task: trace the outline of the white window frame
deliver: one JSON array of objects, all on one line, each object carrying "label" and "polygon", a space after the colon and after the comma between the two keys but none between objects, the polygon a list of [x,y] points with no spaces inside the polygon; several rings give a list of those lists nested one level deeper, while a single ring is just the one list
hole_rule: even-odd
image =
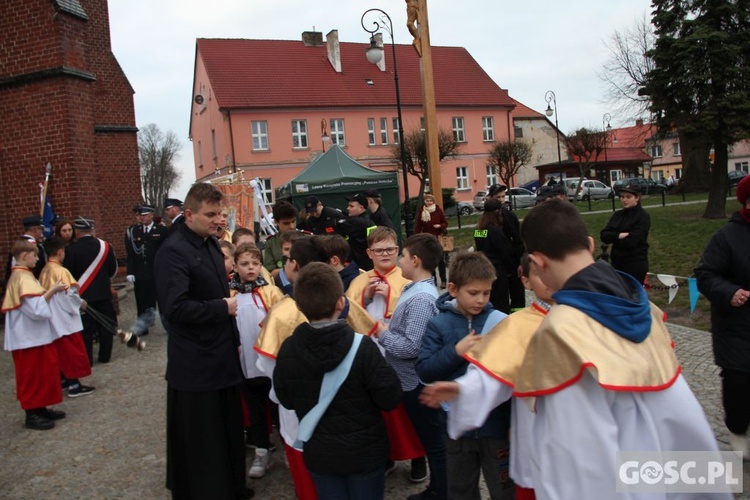
[{"label": "white window frame", "polygon": [[400,125],[399,121],[397,117],[396,117],[392,119],[393,131],[393,138],[394,144],[400,144]]},{"label": "white window frame", "polygon": [[331,143],[338,145],[341,147],[346,147],[345,131],[344,118],[332,118],[329,120]]},{"label": "white window frame", "polygon": [[251,130],[253,151],[265,151],[269,150],[268,129],[267,121],[263,120],[259,120],[257,121],[251,121]]},{"label": "white window frame", "polygon": [[494,129],[494,117],[490,116],[482,117],[483,141],[486,142],[494,142],[495,138]]},{"label": "white window frame", "polygon": [[376,145],[375,118],[367,118],[368,134],[368,145],[372,146]]},{"label": "white window frame", "polygon": [[274,192],[273,191],[272,182],[272,178],[260,178],[259,190],[262,197],[264,201],[267,205],[271,205],[274,203],[273,196]]},{"label": "white window frame", "polygon": [[745,161],[743,162],[735,162],[734,165],[736,171],[741,171],[747,173],[748,173],[749,163],[750,162]]},{"label": "white window frame", "polygon": [[463,117],[452,117],[452,127],[454,139],[457,142],[462,143],[466,142],[465,136],[464,119]]},{"label": "white window frame", "polygon": [[380,120],[380,135],[381,145],[388,145],[388,122],[387,118],[381,117]]},{"label": "white window frame", "polygon": [[612,183],[623,178],[623,174],[622,170],[618,169],[615,169],[610,171],[610,176]]},{"label": "white window frame", "polygon": [[661,145],[659,144],[653,144],[651,147],[651,156],[654,158],[661,158],[663,154],[663,150]]},{"label": "white window frame", "polygon": [[464,191],[470,189],[469,183],[468,170],[468,166],[463,166],[459,167],[456,167],[457,191]]},{"label": "white window frame", "polygon": [[495,168],[490,165],[486,165],[486,170],[487,186],[491,186],[497,184],[498,184],[498,179],[499,177]]},{"label": "white window frame", "polygon": [[672,143],[673,151],[673,156],[681,156],[681,152],[680,143],[678,140],[678,142],[674,142]]},{"label": "white window frame", "polygon": [[308,149],[308,142],[307,125],[306,120],[302,119],[292,120],[291,122],[293,145],[293,149]]}]

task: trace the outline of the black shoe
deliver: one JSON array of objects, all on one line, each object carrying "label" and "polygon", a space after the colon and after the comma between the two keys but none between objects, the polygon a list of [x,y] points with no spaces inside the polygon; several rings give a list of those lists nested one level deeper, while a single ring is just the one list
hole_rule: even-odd
[{"label": "black shoe", "polygon": [[88,395],[94,392],[95,388],[90,386],[86,386],[79,383],[76,387],[70,387],[68,390],[68,396],[72,398]]},{"label": "black shoe", "polygon": [[438,495],[434,491],[428,487],[427,489],[419,493],[408,496],[406,500],[427,500],[438,499]]},{"label": "black shoe", "polygon": [[427,466],[425,457],[419,457],[411,460],[411,470],[409,480],[414,483],[420,483],[426,480],[427,476]]},{"label": "black shoe", "polygon": [[27,415],[25,421],[25,426],[27,429],[38,430],[49,430],[55,427],[55,422],[51,420],[39,413],[32,413]]},{"label": "black shoe", "polygon": [[238,499],[249,499],[254,497],[255,493],[253,489],[245,487],[241,492],[236,495],[237,500]]},{"label": "black shoe", "polygon": [[50,420],[59,420],[65,418],[66,414],[64,411],[47,408],[43,408],[40,412],[43,416]]}]

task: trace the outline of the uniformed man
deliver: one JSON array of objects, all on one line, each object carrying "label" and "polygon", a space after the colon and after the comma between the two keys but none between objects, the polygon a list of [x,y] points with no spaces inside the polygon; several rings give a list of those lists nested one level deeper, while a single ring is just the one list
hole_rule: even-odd
[{"label": "uniformed man", "polygon": [[[112,302],[111,289],[111,279],[117,272],[117,263],[114,251],[108,242],[95,237],[95,225],[93,220],[78,216],[74,222],[77,240],[66,247],[63,264],[79,283],[79,294],[87,303],[87,307],[106,317],[115,328],[117,324],[117,316]],[[90,363],[93,365],[93,339],[97,335],[99,347],[98,361],[104,363],[110,362],[113,340],[113,330],[95,321],[90,314],[84,313],[82,317],[83,325],[83,335]]]},{"label": "uniformed man", "polygon": [[[135,295],[138,315],[140,317],[151,309],[155,314],[156,302],[154,275],[154,261],[156,254],[168,235],[167,227],[154,223],[154,207],[143,203],[138,209],[139,224],[131,226],[126,230],[125,241],[127,256],[127,281],[134,284]],[[148,335],[148,326],[145,331],[133,332],[141,335]]]},{"label": "uniformed man", "polygon": [[165,198],[164,203],[164,215],[170,218],[171,224],[168,229],[168,235],[171,235],[176,228],[175,224],[179,224],[184,221],[183,216],[183,204],[181,200],[174,198]]},{"label": "uniformed man", "polygon": [[317,196],[308,196],[305,200],[305,209],[307,217],[301,225],[303,229],[317,235],[327,235],[334,234],[337,221],[343,217],[342,212],[334,208],[324,206]]},{"label": "uniformed man", "polygon": [[[22,218],[22,222],[24,229],[24,233],[20,238],[36,244],[39,252],[39,259],[35,268],[32,270],[35,277],[38,278],[47,261],[46,255],[42,244],[44,239],[43,235],[44,225],[42,217],[38,215],[33,215]],[[5,275],[6,283],[10,276],[11,269],[15,264],[15,259],[10,254],[7,262]]]},{"label": "uniformed man", "polygon": [[348,240],[351,249],[350,260],[356,262],[360,269],[367,271],[374,268],[372,261],[367,254],[367,237],[371,229],[376,227],[369,215],[368,204],[367,197],[362,193],[346,198],[348,202],[347,210],[348,214],[347,218],[339,220],[336,226],[336,232]]}]

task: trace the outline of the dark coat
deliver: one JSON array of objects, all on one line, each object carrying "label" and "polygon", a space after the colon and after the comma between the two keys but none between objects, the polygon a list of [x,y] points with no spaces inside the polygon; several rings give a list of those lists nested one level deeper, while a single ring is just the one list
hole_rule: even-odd
[{"label": "dark coat", "polygon": [[[395,372],[386,362],[373,342],[365,336],[359,347],[349,374],[329,406],[304,449],[304,460],[309,470],[315,473],[344,475],[369,473],[383,467],[389,455],[389,441],[381,411],[393,410],[402,399],[401,384]],[[324,373],[332,370],[341,362],[352,345],[354,333],[344,322],[338,322],[318,329],[306,323],[297,327],[293,335],[284,341],[279,351],[273,376],[274,389],[283,407],[294,410],[300,420],[313,408],[318,401]]]},{"label": "dark coat", "polygon": [[[71,273],[76,280],[80,280],[82,275],[96,258],[100,250],[100,244],[98,239],[92,236],[87,235],[81,237],[66,247],[63,264]],[[88,302],[108,301],[112,299],[111,290],[111,279],[116,273],[118,268],[115,254],[113,248],[109,244],[109,250],[99,271],[89,286],[81,293],[81,297]]]},{"label": "dark coat", "polygon": [[714,356],[716,364],[721,367],[750,373],[750,305],[746,304],[740,307],[734,307],[730,305],[732,297],[739,288],[750,289],[750,224],[736,212],[727,224],[714,234],[705,249],[695,272],[699,291],[711,301],[711,325]]},{"label": "dark coat", "polygon": [[[512,251],[512,259],[514,270],[520,263],[520,259],[525,251],[525,247],[520,234],[520,223],[515,213],[504,207],[501,208],[503,220],[503,232],[511,245]],[[511,275],[515,276],[512,271]]]},{"label": "dark coat", "polygon": [[135,275],[136,281],[153,280],[154,276],[154,266],[155,258],[157,253],[169,234],[168,228],[159,224],[153,224],[150,230],[146,233],[142,225],[137,224],[127,228],[125,236],[125,245],[127,257],[127,275]]},{"label": "dark coat", "polygon": [[[430,222],[424,222],[422,219],[422,214],[424,207],[420,208],[415,215],[416,222],[414,228],[414,233],[429,233],[438,236],[444,234],[447,229],[448,224],[443,211],[440,207],[436,206],[435,210],[430,215]],[[439,225],[439,228],[435,228],[434,225]]]},{"label": "dark coat", "polygon": [[[612,266],[619,270],[627,270],[623,268],[632,263],[644,263],[647,269],[648,257],[648,236],[650,228],[650,217],[642,205],[638,204],[632,208],[619,210],[615,212],[606,226],[600,233],[601,242],[612,245],[610,256]],[[619,234],[626,231],[630,235],[623,239],[619,239]]]},{"label": "dark coat", "polygon": [[336,225],[338,220],[342,219],[343,215],[339,210],[328,207],[323,207],[321,214],[319,217],[308,216],[300,226],[303,229],[312,232],[313,234],[322,235],[334,234]]},{"label": "dark coat", "polygon": [[187,391],[208,391],[221,389],[241,383],[243,379],[238,353],[239,338],[233,317],[228,314],[228,306],[224,299],[229,296],[228,282],[223,261],[223,256],[216,239],[211,237],[204,239],[191,230],[186,224],[179,224],[175,231],[165,242],[156,257],[155,267],[156,289],[160,312],[165,316],[169,325],[166,378],[171,388]]},{"label": "dark coat", "polygon": [[389,214],[381,204],[376,211],[371,213],[370,216],[375,225],[380,226],[388,227],[393,229],[394,225]]},{"label": "dark coat", "polygon": [[365,210],[362,214],[337,221],[336,232],[348,240],[350,247],[350,261],[354,261],[362,269],[367,271],[373,269],[373,264],[366,251],[368,247],[367,238],[369,228],[375,226],[369,215],[369,211]]}]

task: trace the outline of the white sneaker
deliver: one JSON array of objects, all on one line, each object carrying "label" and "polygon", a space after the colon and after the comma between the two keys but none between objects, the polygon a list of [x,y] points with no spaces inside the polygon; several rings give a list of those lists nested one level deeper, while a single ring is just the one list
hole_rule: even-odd
[{"label": "white sneaker", "polygon": [[248,471],[248,477],[253,478],[260,478],[264,476],[269,467],[270,455],[268,449],[256,448],[255,453],[255,457],[252,465]]},{"label": "white sneaker", "polygon": [[743,453],[743,460],[747,461],[750,457],[750,439],[747,437],[749,436],[736,434],[729,432],[729,443],[733,450]]}]

